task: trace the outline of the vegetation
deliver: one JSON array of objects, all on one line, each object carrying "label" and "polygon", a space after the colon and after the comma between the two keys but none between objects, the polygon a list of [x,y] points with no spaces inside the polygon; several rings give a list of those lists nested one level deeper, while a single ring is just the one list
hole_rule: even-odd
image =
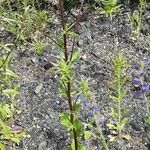
[{"label": "vegetation", "polygon": [[98,0],[99,3],[102,3],[103,7],[102,6],[102,11],[99,10],[98,12],[101,14],[105,14],[109,16],[112,21],[113,14],[119,12],[120,10],[121,5],[118,5],[118,2],[120,1],[116,0]]},{"label": "vegetation", "polygon": [[128,121],[128,119],[129,118],[125,117],[128,110],[123,105],[123,100],[125,97],[127,92],[126,91],[125,86],[127,79],[128,81],[128,77],[126,74],[124,77],[124,73],[129,67],[129,65],[126,58],[123,54],[120,54],[116,55],[112,63],[113,70],[113,74],[112,87],[115,92],[110,95],[110,97],[113,101],[114,103],[111,107],[111,115],[115,118],[116,122],[114,126],[112,123],[108,124],[108,126],[112,131],[113,135],[115,135],[116,136],[111,136],[110,134],[110,141],[112,141],[116,140],[118,134],[119,138],[123,138],[130,139],[130,136],[127,134],[122,134],[122,129],[123,131],[124,127]]},{"label": "vegetation", "polygon": [[[121,53],[117,51],[112,58],[111,67],[111,82],[109,82],[110,89],[104,92],[108,94],[107,100],[111,100],[108,110],[110,114],[105,123],[100,105],[97,98],[95,98],[94,93],[91,89],[88,82],[89,80],[85,77],[78,77],[76,71],[76,67],[82,56],[81,49],[77,49],[77,43],[80,38],[78,31],[80,28],[80,21],[83,16],[84,18],[84,5],[86,1],[93,6],[92,1],[68,0],[58,0],[58,5],[56,9],[59,13],[59,20],[56,25],[54,21],[56,19],[49,15],[49,9],[42,8],[42,3],[49,3],[45,1],[41,2],[40,0],[0,0],[0,30],[7,31],[13,39],[14,44],[8,44],[9,40],[0,44],[0,95],[1,99],[0,106],[0,150],[6,150],[7,145],[14,147],[19,144],[22,138],[26,136],[25,129],[19,130],[13,128],[12,124],[19,112],[16,106],[19,93],[17,82],[19,78],[15,72],[11,70],[11,66],[15,51],[11,49],[23,46],[30,46],[35,50],[34,54],[40,57],[44,54],[44,50],[46,45],[46,38],[48,37],[60,51],[57,57],[57,62],[56,66],[59,79],[59,93],[63,99],[65,104],[67,103],[67,110],[59,114],[61,124],[66,127],[68,134],[71,138],[70,150],[87,150],[86,141],[91,139],[98,140],[105,150],[110,150],[112,142],[117,142],[123,140],[131,140],[132,138],[127,131],[127,126],[131,121],[128,112],[131,110],[124,103],[128,95],[127,82],[132,81],[131,85],[136,89],[134,93],[134,99],[142,98],[144,102],[144,107],[146,111],[144,122],[146,127],[150,128],[150,103],[148,97],[150,83],[145,78],[146,67],[150,64],[148,60],[144,58],[141,58],[140,62],[130,66],[129,59],[123,52]],[[125,15],[128,19],[128,27],[130,31],[129,40],[129,44],[133,39],[138,41],[138,45],[141,41],[142,31],[144,20],[143,16],[146,4],[147,4],[146,0],[139,0],[139,6],[132,13]],[[117,0],[94,0],[94,7],[100,16],[107,17],[113,25],[113,15],[121,14],[124,4]],[[53,25],[61,29],[57,31],[58,36],[54,40],[50,34],[51,28]],[[68,17],[74,8],[78,9],[76,18],[74,22]],[[148,41],[147,43],[150,47],[150,34],[148,34]],[[84,97],[84,101],[79,97]],[[105,134],[106,129],[109,133]],[[130,5],[131,1],[127,0]]]},{"label": "vegetation", "polygon": [[10,44],[4,45],[0,44],[1,48],[7,53],[0,57],[0,74],[1,78],[0,89],[0,94],[1,98],[3,95],[5,98],[5,102],[8,98],[9,103],[1,102],[0,105],[0,148],[1,150],[5,150],[6,149],[5,144],[11,144],[12,146],[16,146],[13,144],[19,144],[20,141],[23,136],[25,136],[25,132],[20,130],[14,130],[10,127],[8,122],[9,122],[10,119],[13,119],[13,116],[17,113],[15,105],[16,105],[16,103],[15,98],[17,94],[19,94],[18,90],[16,89],[16,85],[13,85],[13,80],[16,80],[18,77],[14,72],[9,69],[9,68],[11,61],[11,57],[12,53],[10,47],[9,49]]},{"label": "vegetation", "polygon": [[128,15],[131,26],[131,33],[134,35],[132,36],[139,40],[141,32],[142,26],[142,17],[145,5],[146,5],[146,0],[138,0],[140,1],[140,5],[139,5],[138,9],[133,11],[132,15]]}]

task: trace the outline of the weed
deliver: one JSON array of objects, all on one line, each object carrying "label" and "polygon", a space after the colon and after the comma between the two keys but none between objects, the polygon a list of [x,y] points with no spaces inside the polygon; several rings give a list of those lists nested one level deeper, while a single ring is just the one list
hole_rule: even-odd
[{"label": "weed", "polygon": [[[82,102],[82,108],[85,115],[86,113],[86,118],[88,118],[88,123],[84,123],[86,131],[84,131],[84,139],[87,140],[90,138],[97,139],[102,143],[105,150],[109,150],[109,148],[105,138],[103,134],[102,128],[101,125],[104,120],[101,114],[100,113],[100,108],[98,104],[96,104],[96,100],[93,97],[95,96],[92,96],[92,92],[91,92],[89,87],[88,84],[88,80],[83,80],[81,83],[81,91],[83,92],[81,92],[85,97],[87,100]],[[88,100],[90,101],[87,101]]]},{"label": "weed", "polygon": [[40,41],[36,41],[34,44],[35,50],[37,53],[38,54],[43,54],[45,45],[44,43]]},{"label": "weed", "polygon": [[[60,120],[63,125],[67,128],[69,133],[72,135],[73,135],[73,140],[70,149],[73,150],[84,150],[85,148],[83,145],[79,144],[78,140],[79,140],[83,133],[83,125],[81,120],[80,119],[80,103],[77,103],[77,101],[72,99],[75,97],[75,93],[77,93],[78,89],[77,87],[77,90],[74,86],[77,81],[73,73],[74,66],[80,56],[79,51],[75,51],[74,47],[75,45],[76,38],[78,37],[75,33],[71,32],[72,25],[70,26],[66,25],[64,17],[64,5],[62,0],[59,0],[60,6],[61,21],[63,30],[62,35],[62,39],[58,40],[62,42],[57,43],[59,42],[55,41],[55,42],[60,49],[61,49],[63,53],[60,57],[59,61],[58,62],[58,68],[60,76],[60,94],[68,100],[69,112],[64,113],[60,114]],[[73,39],[71,53],[69,53],[67,46],[68,42],[67,41],[68,37],[72,37]],[[83,1],[80,8],[80,12],[83,6]],[[80,17],[80,13],[79,11],[79,15]],[[78,19],[77,22],[79,21]]]},{"label": "weed", "polygon": [[146,0],[140,0],[140,5],[138,9],[139,10],[134,10],[132,14],[133,15],[129,15],[128,13],[128,17],[130,22],[131,27],[131,31],[133,35],[133,37],[137,37],[138,41],[139,40],[141,32],[142,24],[142,19],[143,15],[144,7],[146,4]]},{"label": "weed", "polygon": [[30,6],[27,6],[22,8],[24,9],[20,12],[14,11],[9,11],[6,13],[2,13],[4,14],[0,17],[1,25],[4,29],[16,35],[17,39],[25,41],[30,39],[32,41],[37,31],[39,32],[43,32],[48,21],[46,11],[36,11],[34,7],[30,8]]},{"label": "weed", "polygon": [[148,34],[147,39],[147,43],[150,48],[150,34]]},{"label": "weed", "polygon": [[102,6],[102,11],[97,8],[97,9],[100,14],[104,14],[109,16],[111,21],[112,21],[112,18],[113,14],[119,12],[120,10],[121,5],[118,5],[118,0],[98,0],[98,2],[102,3],[103,7]]},{"label": "weed", "polygon": [[[141,60],[139,64],[134,64],[132,67],[132,68],[134,75],[133,83],[136,88],[138,88],[138,89],[135,94],[136,97],[143,97],[144,99],[145,100],[147,113],[145,121],[148,126],[150,126],[150,104],[147,98],[147,92],[149,91],[150,87],[149,83],[144,81],[144,76],[145,68],[149,63],[150,62],[146,59],[142,59],[144,60]],[[134,66],[136,65],[137,67]]]},{"label": "weed", "polygon": [[123,101],[126,95],[126,92],[125,85],[128,78],[128,75],[124,75],[126,70],[128,69],[129,65],[126,58],[123,54],[122,55],[121,53],[116,56],[115,57],[112,62],[113,74],[112,87],[115,92],[112,92],[111,96],[110,94],[110,97],[113,101],[113,103],[111,107],[111,114],[114,118],[116,123],[114,124],[108,124],[109,129],[111,129],[114,136],[110,135],[110,141],[112,141],[116,140],[117,136],[119,136],[119,138],[123,138],[130,139],[130,136],[127,134],[123,134],[122,131],[124,128],[124,127],[128,121],[128,120],[127,116],[125,119],[124,117],[128,110],[127,108],[124,108],[123,103]]},{"label": "weed", "polygon": [[15,98],[18,93],[16,86],[14,88],[12,81],[19,77],[12,71],[9,68],[9,66],[11,62],[11,52],[10,47],[9,49],[10,44],[5,44],[7,45],[0,44],[0,48],[1,47],[6,50],[6,55],[1,56],[0,59],[0,75],[1,79],[0,84],[0,96],[1,96],[5,97],[5,101],[7,101],[7,97],[10,101],[10,104],[4,104],[2,101],[0,104],[0,148],[1,150],[5,150],[6,149],[5,144],[13,144],[12,146],[15,144],[19,144],[20,141],[23,136],[25,136],[25,132],[20,130],[16,131],[10,128],[7,122],[10,119],[8,118],[13,118],[13,116],[16,112],[15,105],[16,103]]}]

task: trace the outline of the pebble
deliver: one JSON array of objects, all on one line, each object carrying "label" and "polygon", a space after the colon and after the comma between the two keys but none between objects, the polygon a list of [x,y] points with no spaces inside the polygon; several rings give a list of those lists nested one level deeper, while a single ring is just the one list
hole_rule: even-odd
[{"label": "pebble", "polygon": [[43,87],[43,84],[41,83],[36,87],[35,92],[35,94],[38,94],[36,95],[40,94],[41,91]]},{"label": "pebble", "polygon": [[32,57],[31,60],[35,65],[36,63],[37,65],[38,61],[36,57]]},{"label": "pebble", "polygon": [[43,63],[43,68],[46,70],[48,70],[53,67],[53,64],[47,61],[48,62]]},{"label": "pebble", "polygon": [[43,141],[39,144],[38,149],[39,150],[46,150],[47,142],[45,141]]}]

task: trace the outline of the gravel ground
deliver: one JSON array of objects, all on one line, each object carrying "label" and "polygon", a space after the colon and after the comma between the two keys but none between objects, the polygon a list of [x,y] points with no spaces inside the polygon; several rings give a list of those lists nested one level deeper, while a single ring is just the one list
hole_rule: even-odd
[{"label": "gravel ground", "polygon": [[[60,51],[50,45],[45,48],[44,54],[39,56],[35,52],[30,46],[22,46],[17,52],[14,62],[13,68],[20,77],[20,95],[18,98],[18,107],[21,111],[20,117],[16,122],[16,126],[20,126],[28,131],[29,135],[28,137],[23,139],[22,142],[18,148],[18,150],[67,150],[70,139],[65,128],[59,123],[59,113],[66,110],[66,102],[58,95],[58,76],[54,64],[55,64]],[[80,28],[78,32],[80,39],[77,44],[78,48],[81,52],[81,58],[76,67],[75,73],[77,77],[82,76],[90,78],[90,85],[101,108],[102,115],[106,118],[106,122],[108,123],[110,118],[109,112],[110,100],[108,95],[110,88],[109,82],[111,79],[111,64],[112,56],[119,52],[124,52],[127,56],[130,62],[133,63],[144,57],[149,59],[150,53],[149,48],[146,43],[146,38],[147,34],[150,30],[149,21],[150,23],[150,17],[149,12],[150,4],[148,4],[145,13],[144,22],[144,28],[143,28],[140,42],[133,41],[129,37],[130,31],[129,24],[127,20],[127,13],[132,11],[131,8],[123,9],[121,14],[114,16],[112,25],[108,17],[97,15],[94,11],[87,12],[86,15],[80,24]],[[150,129],[145,128],[143,121],[146,113],[144,100],[134,98],[134,88],[130,80],[127,84],[128,90],[128,94],[123,104],[130,107],[129,117],[129,121],[126,128],[127,132],[132,136],[132,140],[128,141],[124,140],[114,144],[111,144],[112,149],[119,150],[150,150]],[[89,150],[101,150],[101,144],[97,141],[90,140],[86,142]],[[12,36],[7,35],[7,33],[2,32],[0,39],[12,40]],[[150,81],[149,77],[150,73],[149,66],[146,71],[146,80]],[[56,33],[56,28],[54,25],[52,32]],[[107,126],[104,123],[104,132]],[[103,132],[107,135],[109,133]],[[47,42],[51,43],[48,39]],[[149,99],[149,92],[148,97]]]}]

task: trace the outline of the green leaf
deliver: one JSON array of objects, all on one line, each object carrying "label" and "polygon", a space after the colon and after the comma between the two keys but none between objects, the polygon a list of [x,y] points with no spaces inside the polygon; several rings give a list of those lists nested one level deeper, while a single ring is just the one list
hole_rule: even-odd
[{"label": "green leaf", "polygon": [[[82,145],[78,143],[78,150],[86,150],[85,146]],[[75,144],[73,139],[70,149],[71,150],[75,150]]]},{"label": "green leaf", "polygon": [[10,105],[4,105],[3,108],[7,113],[7,117],[9,114],[9,117],[12,117],[13,114],[9,106]]},{"label": "green leaf", "polygon": [[84,139],[87,140],[92,136],[92,132],[90,131],[85,131],[84,134]]},{"label": "green leaf", "polygon": [[139,11],[137,10],[135,10],[132,15],[133,17],[133,21],[136,21],[138,24],[139,18],[140,20],[139,15]]},{"label": "green leaf", "polygon": [[74,127],[77,133],[78,138],[82,133],[83,125],[81,121],[77,119],[75,120],[74,121]]},{"label": "green leaf", "polygon": [[5,89],[7,90],[3,90],[3,92],[6,96],[10,97],[12,95],[18,95],[20,93],[15,89]]},{"label": "green leaf", "polygon": [[118,137],[110,135],[107,137],[109,137],[109,141],[112,142],[116,141],[116,138]]},{"label": "green leaf", "polygon": [[20,140],[20,138],[16,137],[12,137],[11,140],[15,143],[19,144]]},{"label": "green leaf", "polygon": [[126,95],[126,90],[125,90],[121,92],[120,97],[120,101],[123,101],[123,99]]},{"label": "green leaf", "polygon": [[116,129],[116,126],[110,123],[106,125],[110,128],[108,129]]},{"label": "green leaf", "polygon": [[86,98],[90,98],[91,94],[91,92],[88,82],[88,80],[82,80],[80,86],[80,91],[78,92],[81,92],[85,97]]},{"label": "green leaf", "polygon": [[72,72],[72,66],[70,64],[66,64],[68,63],[64,61],[66,60],[62,59],[59,61],[58,68],[62,78],[67,79],[67,78],[71,78]]},{"label": "green leaf", "polygon": [[122,80],[121,86],[123,86],[127,81],[129,77],[127,74]]},{"label": "green leaf", "polygon": [[67,35],[70,35],[72,37],[79,37],[76,33],[69,31],[67,31]]},{"label": "green leaf", "polygon": [[122,138],[125,138],[127,140],[131,140],[131,136],[128,134],[122,134]]},{"label": "green leaf", "polygon": [[147,117],[145,120],[146,125],[149,127],[150,127],[150,117]]},{"label": "green leaf", "polygon": [[116,102],[118,101],[118,97],[110,95],[109,98]]},{"label": "green leaf", "polygon": [[122,130],[127,122],[128,122],[128,118],[124,118],[121,122],[117,124],[117,128],[118,130]]},{"label": "green leaf", "polygon": [[71,61],[71,62],[73,65],[76,61],[77,63],[77,61],[80,57],[80,52],[79,51],[75,51],[73,54]]},{"label": "green leaf", "polygon": [[80,112],[81,108],[81,104],[80,103],[77,103],[73,104],[73,111],[78,112]]},{"label": "green leaf", "polygon": [[5,74],[11,77],[18,78],[19,78],[14,72],[8,69],[7,68]]},{"label": "green leaf", "polygon": [[111,107],[111,113],[113,116],[114,117],[118,119],[119,117],[118,110],[113,107]]},{"label": "green leaf", "polygon": [[70,132],[73,128],[73,126],[71,122],[70,123],[70,118],[69,114],[64,114],[63,112],[60,116],[60,120],[61,124],[65,126],[68,130]]},{"label": "green leaf", "polygon": [[130,110],[130,108],[124,108],[123,111],[123,116],[127,116],[127,115]]},{"label": "green leaf", "polygon": [[80,144],[79,143],[78,148],[80,150],[86,150],[85,146],[84,146]]},{"label": "green leaf", "polygon": [[118,133],[114,130],[111,131],[113,135],[117,135]]},{"label": "green leaf", "polygon": [[111,5],[113,6],[117,5],[118,1],[119,0],[110,0]]},{"label": "green leaf", "polygon": [[0,118],[0,125],[2,128],[3,133],[5,136],[9,136],[10,134],[10,129]]},{"label": "green leaf", "polygon": [[0,142],[0,150],[6,150],[6,149],[5,145]]},{"label": "green leaf", "polygon": [[[8,51],[8,52],[12,50],[8,47],[10,46],[12,46],[15,45],[11,43],[7,44],[1,44],[0,42],[0,47],[1,47],[7,51]],[[7,19],[6,17],[5,19]]]},{"label": "green leaf", "polygon": [[43,42],[38,41],[34,44],[35,50],[37,53],[38,54],[43,54],[45,45],[44,44]]},{"label": "green leaf", "polygon": [[0,105],[0,116],[2,120],[3,118],[3,120],[7,118],[7,117],[11,117],[12,116],[12,112],[9,105],[5,104],[6,105]]}]

